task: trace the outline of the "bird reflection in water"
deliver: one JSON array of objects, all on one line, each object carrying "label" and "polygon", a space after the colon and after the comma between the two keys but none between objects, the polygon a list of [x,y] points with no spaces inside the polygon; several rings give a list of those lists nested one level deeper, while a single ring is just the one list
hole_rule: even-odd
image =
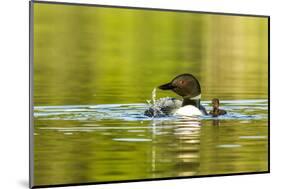
[{"label": "bird reflection in water", "polygon": [[220,126],[220,120],[218,119],[213,119],[212,121],[212,125],[215,126]]},{"label": "bird reflection in water", "polygon": [[[172,168],[178,174],[173,176],[189,176],[196,175],[198,171],[200,164],[200,132],[201,120],[197,117],[182,117],[172,120],[153,120],[152,136],[153,142],[151,154],[152,154],[151,162],[152,172],[154,177],[166,175],[163,167]],[[171,136],[167,142],[167,138],[162,136],[167,135]],[[167,146],[164,149],[163,146]],[[157,168],[161,168],[161,170]]]}]

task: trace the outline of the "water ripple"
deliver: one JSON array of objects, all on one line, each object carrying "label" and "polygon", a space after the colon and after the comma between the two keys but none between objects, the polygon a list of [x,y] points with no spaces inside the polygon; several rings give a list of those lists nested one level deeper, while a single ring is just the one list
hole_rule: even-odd
[{"label": "water ripple", "polygon": [[[170,116],[158,118],[151,118],[144,115],[144,112],[147,107],[147,104],[141,103],[137,103],[135,104],[111,104],[89,105],[76,105],[54,106],[34,106],[34,117],[38,120],[76,120],[80,121],[93,120],[110,120],[112,119],[130,121],[142,121],[154,119],[157,120],[180,120],[180,117]],[[208,116],[203,116],[199,119],[207,119],[234,120],[252,120],[267,119],[268,113],[268,100],[227,100],[225,101],[221,101],[222,108],[226,110],[229,114],[215,118]],[[206,108],[210,112],[211,106],[209,101],[203,101],[202,103]]]}]

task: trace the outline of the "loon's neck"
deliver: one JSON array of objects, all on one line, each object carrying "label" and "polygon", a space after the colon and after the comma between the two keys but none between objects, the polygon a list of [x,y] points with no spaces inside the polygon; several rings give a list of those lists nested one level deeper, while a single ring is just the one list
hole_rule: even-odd
[{"label": "loon's neck", "polygon": [[200,99],[196,99],[184,98],[183,101],[182,106],[191,105],[192,105],[198,108],[199,110],[200,106]]},{"label": "loon's neck", "polygon": [[214,106],[213,111],[214,113],[218,113],[219,112],[219,108],[215,108]]}]

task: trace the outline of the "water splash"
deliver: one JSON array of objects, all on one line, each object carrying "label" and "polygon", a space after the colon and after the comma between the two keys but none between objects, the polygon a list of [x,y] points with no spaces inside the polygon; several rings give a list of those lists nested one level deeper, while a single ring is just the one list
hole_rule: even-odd
[{"label": "water splash", "polygon": [[155,87],[152,91],[152,93],[151,100],[147,100],[148,106],[144,113],[145,116],[152,117],[152,118],[159,117],[171,116],[174,112],[173,111],[181,107],[182,101],[180,100],[174,99],[176,98],[167,97],[156,99],[156,89]]},{"label": "water splash", "polygon": [[154,88],[152,91],[151,98],[151,100],[146,100],[148,105],[151,107],[155,107],[156,103],[156,90],[158,89]]},{"label": "water splash", "polygon": [[156,97],[157,93],[155,92],[157,92],[157,88],[154,88],[152,91],[151,96],[151,100],[147,100],[148,106],[148,107],[144,114],[147,116],[154,118],[157,115],[162,114],[162,113],[158,105],[157,104]]},{"label": "water splash", "polygon": [[153,117],[156,115],[157,111],[156,106],[155,108],[156,104],[156,90],[158,89],[154,88],[152,92],[152,99],[153,107],[152,105],[153,109]]},{"label": "water splash", "polygon": [[152,92],[152,100],[154,106],[156,102],[156,92],[157,88],[154,88]]},{"label": "water splash", "polygon": [[155,118],[156,117],[161,117],[166,115],[164,111],[163,113],[163,108],[165,104],[165,100],[166,101],[171,99],[169,97],[165,98],[161,98],[157,100],[156,98],[157,92],[157,88],[154,88],[152,91],[151,96],[151,100],[147,100],[148,105],[147,110],[143,114],[149,117]]}]

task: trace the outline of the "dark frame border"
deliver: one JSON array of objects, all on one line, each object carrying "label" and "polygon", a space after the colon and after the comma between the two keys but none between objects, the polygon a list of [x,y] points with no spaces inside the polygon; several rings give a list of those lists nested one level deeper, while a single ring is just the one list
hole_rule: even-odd
[{"label": "dark frame border", "polygon": [[[169,9],[155,8],[139,7],[121,6],[109,5],[73,3],[67,2],[62,2],[38,1],[30,0],[29,3],[29,188],[40,188],[59,187],[74,186],[93,185],[102,184],[125,183],[136,182],[149,181],[172,180],[179,179],[202,178],[214,177],[229,176],[249,175],[256,174],[263,174],[270,173],[270,16],[266,15],[241,14],[237,13],[212,12],[202,11],[181,10]],[[122,180],[114,181],[92,182],[75,183],[63,184],[39,185],[34,185],[34,156],[33,149],[34,151],[33,124],[33,106],[34,108],[33,99],[33,62],[34,50],[33,39],[34,35],[33,31],[34,27],[33,3],[46,4],[52,4],[65,5],[80,6],[110,8],[128,9],[152,11],[171,12],[185,13],[206,14],[218,15],[231,16],[256,17],[263,18],[267,18],[268,22],[268,171],[256,172],[230,173],[224,174],[204,175],[192,176],[172,177],[154,178],[144,179]]]}]

